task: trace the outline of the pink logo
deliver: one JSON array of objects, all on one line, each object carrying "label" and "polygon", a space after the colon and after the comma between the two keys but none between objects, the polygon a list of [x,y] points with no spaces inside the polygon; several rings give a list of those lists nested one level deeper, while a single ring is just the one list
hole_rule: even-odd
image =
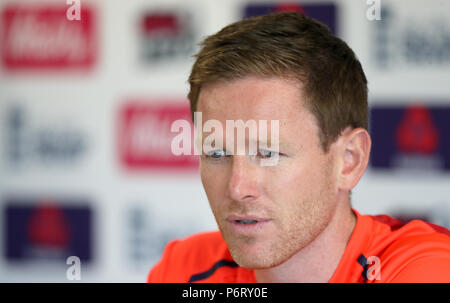
[{"label": "pink logo", "polygon": [[0,44],[1,60],[4,67],[9,70],[54,69],[86,69],[92,67],[96,59],[96,37],[93,11],[85,6],[81,10],[81,21],[73,22],[66,19],[66,6],[42,6],[32,5],[22,6],[13,4],[5,7],[1,13],[0,18],[1,29],[0,38]]},{"label": "pink logo", "polygon": [[[182,119],[187,121],[191,121],[191,113],[188,106],[164,102],[157,104],[138,102],[130,102],[123,107],[119,114],[119,152],[120,160],[123,166],[129,169],[147,169],[156,168],[169,169],[173,168],[194,169],[198,167],[198,158],[191,153],[191,155],[173,155],[171,148],[172,140],[178,134],[171,131],[171,126],[174,121]],[[193,131],[193,124],[191,123],[191,128]]]}]

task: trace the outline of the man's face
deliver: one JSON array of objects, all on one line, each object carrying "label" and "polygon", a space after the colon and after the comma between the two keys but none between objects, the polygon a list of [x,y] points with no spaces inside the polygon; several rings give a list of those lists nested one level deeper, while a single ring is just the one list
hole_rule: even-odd
[{"label": "man's face", "polygon": [[[234,155],[224,155],[219,152],[201,155],[200,166],[201,179],[216,221],[235,261],[243,267],[257,269],[272,267],[281,264],[310,243],[324,230],[334,213],[338,190],[336,183],[336,172],[333,149],[326,154],[322,150],[319,139],[319,131],[315,118],[304,106],[305,98],[300,82],[276,78],[264,78],[249,77],[232,81],[210,84],[202,87],[198,102],[197,110],[202,113],[203,123],[211,119],[219,120],[223,126],[223,142],[224,150],[233,151]],[[236,147],[226,146],[226,138],[235,134],[226,133],[226,120],[268,120],[279,120],[279,158],[276,166],[261,166],[258,160],[271,155],[270,152],[260,150],[256,158],[248,155],[236,155]],[[270,139],[270,121],[267,127]]]}]

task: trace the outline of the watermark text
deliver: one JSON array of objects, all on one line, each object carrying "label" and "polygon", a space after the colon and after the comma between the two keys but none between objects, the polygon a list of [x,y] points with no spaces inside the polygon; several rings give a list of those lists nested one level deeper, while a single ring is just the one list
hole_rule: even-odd
[{"label": "watermark text", "polygon": [[81,261],[79,257],[75,256],[71,256],[66,259],[66,265],[70,265],[67,270],[66,272],[66,276],[67,280],[72,280],[70,281],[77,280],[81,280]]},{"label": "watermark text", "polygon": [[75,21],[80,21],[81,19],[81,0],[66,0],[66,4],[71,6],[67,8],[66,15],[67,20],[72,21],[77,20]]},{"label": "watermark text", "polygon": [[[184,155],[218,155],[219,152],[223,155],[238,155],[261,156],[260,163],[261,166],[272,166],[277,165],[279,158],[279,120],[250,120],[246,121],[240,120],[225,120],[225,127],[221,121],[213,119],[202,122],[202,112],[194,112],[194,145],[192,142],[192,135],[191,124],[185,120],[177,120],[172,123],[171,128],[171,132],[179,133],[172,139],[171,146],[171,150],[173,154],[177,156]],[[245,136],[248,131],[249,137]],[[208,135],[203,139],[204,134]],[[248,152],[245,151],[247,146]],[[267,127],[270,123],[270,128]]]}]

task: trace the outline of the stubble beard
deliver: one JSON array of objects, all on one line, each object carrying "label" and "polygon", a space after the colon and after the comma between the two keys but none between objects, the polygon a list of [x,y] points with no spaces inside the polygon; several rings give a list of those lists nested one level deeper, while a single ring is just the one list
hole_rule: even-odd
[{"label": "stubble beard", "polygon": [[[283,263],[306,247],[318,237],[326,228],[331,220],[336,208],[331,190],[331,182],[326,182],[316,197],[312,197],[299,202],[299,207],[295,210],[288,210],[284,212],[282,216],[283,220],[279,221],[275,219],[271,224],[274,224],[275,232],[273,235],[242,236],[236,236],[225,227],[218,221],[218,225],[224,239],[235,262],[242,267],[250,269],[265,269],[274,267]],[[244,248],[251,245],[251,253]]]}]

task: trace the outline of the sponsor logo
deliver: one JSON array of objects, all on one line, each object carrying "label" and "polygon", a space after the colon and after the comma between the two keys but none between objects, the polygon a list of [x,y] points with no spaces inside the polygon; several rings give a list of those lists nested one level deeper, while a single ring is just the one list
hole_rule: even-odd
[{"label": "sponsor logo", "polygon": [[138,102],[130,102],[121,109],[119,115],[119,154],[120,160],[123,166],[128,169],[175,168],[190,169],[198,167],[198,158],[193,155],[193,145],[191,155],[173,155],[171,148],[172,141],[176,133],[171,131],[171,126],[174,121],[179,120],[187,120],[191,125],[191,134],[193,137],[193,125],[190,118],[191,114],[189,107],[184,104],[167,104],[166,102],[157,104]]},{"label": "sponsor logo", "polygon": [[0,40],[1,61],[5,69],[12,70],[47,69],[90,68],[96,59],[96,40],[94,16],[92,9],[85,7],[81,8],[82,19],[77,22],[71,22],[66,17],[66,6],[52,6],[34,5],[28,6],[12,4],[4,7],[0,14],[0,22],[2,30]]},{"label": "sponsor logo", "polygon": [[48,121],[36,123],[30,123],[29,116],[21,106],[13,106],[8,110],[4,128],[5,132],[5,143],[7,162],[15,168],[20,167],[26,167],[30,164],[52,165],[73,164],[81,159],[87,151],[86,134],[75,127],[69,125],[58,123],[52,123]]},{"label": "sponsor logo", "polygon": [[65,200],[63,205],[58,201],[50,199],[44,199],[40,200],[13,198],[14,199],[7,199],[4,216],[6,220],[5,229],[5,256],[8,261],[21,261],[19,262],[46,260],[62,262],[61,261],[74,254],[84,261],[90,261],[92,257],[91,229],[92,223],[91,209],[87,205],[86,201],[74,201]]},{"label": "sponsor logo", "polygon": [[[126,210],[125,223],[124,229],[125,233],[126,253],[128,262],[127,266],[132,266],[133,270],[147,272],[150,267],[160,259],[165,247],[170,240],[182,238],[201,230],[200,226],[197,226],[197,222],[193,222],[182,216],[177,216],[173,218],[167,215],[157,215],[155,211],[148,206],[136,204]],[[169,222],[177,222],[176,226]],[[179,226],[185,226],[181,230]]]},{"label": "sponsor logo", "polygon": [[389,169],[397,168],[408,169],[417,169],[422,172],[440,170],[450,170],[450,126],[447,119],[450,115],[450,107],[428,106],[423,106],[419,104],[404,107],[383,107],[379,106],[371,108],[371,134],[373,142],[373,147],[371,157],[371,164],[372,168]]},{"label": "sponsor logo", "polygon": [[141,39],[140,54],[142,61],[149,62],[166,61],[176,59],[186,59],[193,55],[195,46],[196,38],[195,32],[191,16],[186,12],[167,12],[161,11],[144,14],[141,18],[139,31]]},{"label": "sponsor logo", "polygon": [[[450,22],[447,15],[443,13],[445,9],[432,13],[416,12],[407,14],[403,13],[401,8],[394,9],[392,6],[383,5],[381,9],[382,20],[372,25],[371,43],[372,59],[374,67],[380,70],[386,70],[396,68],[406,68],[421,69],[424,67],[433,67],[442,69],[443,65],[449,66],[450,62]],[[410,5],[411,9],[415,5]]]},{"label": "sponsor logo", "polygon": [[406,108],[401,121],[396,130],[396,141],[398,149],[403,153],[407,154],[416,153],[427,155],[430,155],[436,152],[440,139],[438,130],[434,124],[430,113],[427,108],[419,106],[415,106]]},{"label": "sponsor logo", "polygon": [[292,11],[300,13],[315,19],[325,24],[329,27],[333,34],[337,34],[336,7],[335,3],[316,3],[304,4],[288,2],[280,2],[282,3],[270,4],[250,4],[245,7],[244,12],[244,18],[263,15],[268,14],[273,12]]}]

